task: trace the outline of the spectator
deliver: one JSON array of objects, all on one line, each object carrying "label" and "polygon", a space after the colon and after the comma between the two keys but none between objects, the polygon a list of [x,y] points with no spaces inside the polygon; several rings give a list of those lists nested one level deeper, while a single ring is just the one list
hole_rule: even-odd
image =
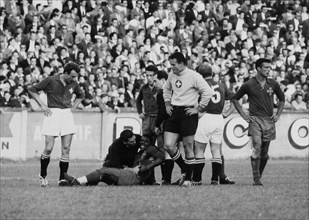
[{"label": "spectator", "polygon": [[303,95],[302,93],[298,93],[295,95],[295,99],[291,102],[291,105],[292,109],[299,111],[303,111],[308,109],[307,108],[306,104],[303,100]]}]

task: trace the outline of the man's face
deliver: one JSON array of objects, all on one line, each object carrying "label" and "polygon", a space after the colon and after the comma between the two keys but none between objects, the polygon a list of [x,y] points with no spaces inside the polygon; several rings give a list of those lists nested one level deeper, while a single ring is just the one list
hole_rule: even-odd
[{"label": "man's face", "polygon": [[170,62],[171,68],[172,66],[173,73],[177,75],[178,74],[182,71],[184,67],[182,63],[177,63],[177,60],[175,59],[171,59]]},{"label": "man's face", "polygon": [[134,134],[132,137],[127,140],[126,145],[130,147],[131,146],[135,146],[136,144],[136,137]]},{"label": "man's face", "polygon": [[262,66],[258,68],[259,73],[263,76],[265,77],[269,77],[268,76],[271,70],[271,64],[269,63],[264,63],[261,65]]},{"label": "man's face", "polygon": [[150,141],[148,137],[143,136],[140,142],[140,149],[142,150],[146,150],[149,145],[150,145]]},{"label": "man's face", "polygon": [[155,86],[161,89],[163,86],[163,80],[161,80],[163,79],[159,80],[156,74],[153,78],[154,84]]},{"label": "man's face", "polygon": [[154,85],[154,73],[151,71],[146,71],[147,80],[149,85]]}]

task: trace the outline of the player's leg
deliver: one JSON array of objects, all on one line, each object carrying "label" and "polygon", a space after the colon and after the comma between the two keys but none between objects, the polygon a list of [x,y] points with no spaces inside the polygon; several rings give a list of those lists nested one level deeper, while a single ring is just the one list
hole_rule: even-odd
[{"label": "player's leg", "polygon": [[104,182],[109,185],[118,185],[121,169],[116,168],[102,167],[103,168],[94,171],[84,176],[78,177],[77,178],[66,173],[64,175],[65,179],[69,184],[71,186],[77,185],[86,186],[92,186],[97,185],[100,181]]},{"label": "player's leg", "polygon": [[208,143],[202,143],[198,141],[195,140],[194,145],[195,163],[193,173],[192,181],[192,185],[201,185],[202,183],[202,175],[203,169],[205,165],[205,157],[204,155],[207,144]]},{"label": "player's leg", "polygon": [[181,171],[182,174],[186,173],[186,165],[178,148],[177,147],[177,143],[179,138],[179,134],[170,132],[164,132],[164,147],[174,162],[180,167]]},{"label": "player's leg", "polygon": [[218,185],[219,183],[219,179],[220,171],[222,163],[221,156],[220,147],[221,143],[214,143],[210,141],[210,148],[212,156],[211,163],[212,161],[212,170],[211,185]]},{"label": "player's leg", "polygon": [[171,183],[172,172],[174,167],[174,162],[170,156],[164,148],[163,133],[160,133],[157,137],[157,144],[158,148],[163,148],[165,153],[165,159],[163,163],[161,165],[161,170],[162,180],[161,185],[170,185]]},{"label": "player's leg", "polygon": [[44,187],[48,185],[48,182],[46,178],[47,174],[47,170],[50,160],[50,156],[54,146],[55,141],[55,137],[53,136],[47,136],[46,134],[45,139],[45,147],[41,155],[40,162],[41,166],[39,180],[40,178],[41,186]]},{"label": "player's leg", "polygon": [[70,148],[73,136],[73,134],[66,134],[68,135],[61,136],[61,157],[59,163],[60,172],[59,179],[59,186],[63,186],[67,185],[67,181],[65,181],[64,174],[65,173],[67,173],[69,166],[69,158]]},{"label": "player's leg", "polygon": [[183,142],[185,154],[185,162],[187,166],[187,170],[185,178],[184,186],[186,186],[186,184],[191,185],[192,176],[195,164],[195,157],[193,148],[194,144],[194,135],[189,135],[191,136],[184,136],[183,138]]},{"label": "player's leg", "polygon": [[265,168],[269,158],[268,152],[270,143],[270,141],[262,141],[261,149],[261,153],[260,158],[261,158],[260,162],[259,173],[260,171],[260,175],[262,178],[262,174]]},{"label": "player's leg", "polygon": [[183,186],[191,186],[192,183],[191,183],[193,171],[195,164],[195,157],[193,148],[194,146],[194,137],[196,133],[198,125],[198,115],[196,114],[192,115],[188,115],[184,112],[182,116],[182,120],[180,122],[180,134],[183,139],[183,142],[185,154],[185,162],[187,166],[187,170],[184,183]]},{"label": "player's leg", "polygon": [[222,149],[222,144],[221,142],[220,149],[222,163],[220,171],[220,176],[219,180],[220,184],[235,184],[235,181],[231,180],[225,173],[225,160]]},{"label": "player's leg", "polygon": [[262,145],[261,137],[256,135],[254,136],[252,136],[252,148],[251,163],[253,175],[254,184],[252,185],[263,185],[260,179],[261,179],[260,172],[260,161],[261,143]]}]

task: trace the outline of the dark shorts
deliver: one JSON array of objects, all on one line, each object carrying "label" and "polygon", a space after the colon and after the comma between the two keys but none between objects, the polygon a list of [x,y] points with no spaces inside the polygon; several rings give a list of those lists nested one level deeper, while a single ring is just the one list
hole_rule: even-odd
[{"label": "dark shorts", "polygon": [[189,107],[179,107],[173,106],[173,111],[171,116],[167,119],[165,123],[164,130],[166,132],[176,133],[183,137],[195,135],[198,123],[198,115],[196,114],[190,116],[185,114],[185,109]]},{"label": "dark shorts", "polygon": [[154,134],[155,126],[156,116],[146,116],[142,121],[142,134],[145,135],[152,135]]},{"label": "dark shorts", "polygon": [[275,140],[276,138],[276,132],[275,123],[269,119],[267,118],[260,117],[254,116],[250,116],[254,118],[254,119],[249,125],[248,135],[251,136],[260,136],[263,142],[264,141],[268,141]]}]

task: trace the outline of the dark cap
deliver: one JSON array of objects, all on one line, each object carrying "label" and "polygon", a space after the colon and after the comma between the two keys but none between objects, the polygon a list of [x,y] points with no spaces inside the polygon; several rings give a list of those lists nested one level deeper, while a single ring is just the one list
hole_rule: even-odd
[{"label": "dark cap", "polygon": [[204,77],[202,78],[211,77],[212,75],[212,70],[211,66],[205,63],[202,63],[197,69],[198,73],[199,73]]}]

